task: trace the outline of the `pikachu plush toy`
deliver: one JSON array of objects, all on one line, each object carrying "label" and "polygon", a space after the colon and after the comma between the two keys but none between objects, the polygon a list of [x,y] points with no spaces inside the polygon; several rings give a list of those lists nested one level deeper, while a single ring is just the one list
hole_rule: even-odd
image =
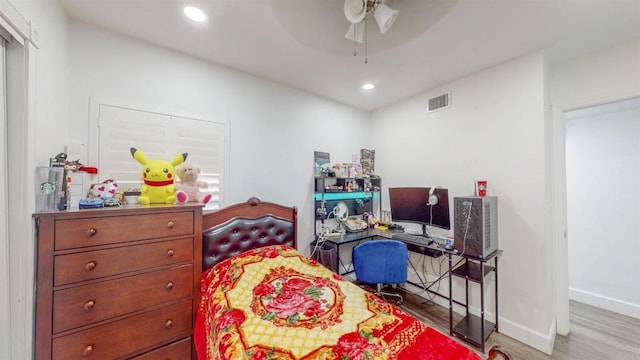
[{"label": "pikachu plush toy", "polygon": [[146,155],[139,150],[132,147],[130,150],[133,157],[137,162],[143,165],[142,174],[144,182],[141,187],[141,194],[138,199],[139,203],[143,205],[154,204],[175,204],[175,195],[176,189],[174,184],[175,174],[175,166],[183,163],[186,159],[188,154],[186,153],[179,154],[170,161],[160,160],[153,160],[149,161]]}]

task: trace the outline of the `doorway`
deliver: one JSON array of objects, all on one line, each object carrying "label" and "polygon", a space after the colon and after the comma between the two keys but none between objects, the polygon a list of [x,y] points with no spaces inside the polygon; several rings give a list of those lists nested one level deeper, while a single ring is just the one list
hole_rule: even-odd
[{"label": "doorway", "polygon": [[566,181],[567,215],[568,271],[569,299],[640,319],[640,267],[635,256],[640,250],[640,169],[640,97],[630,99],[572,110],[564,113],[566,130]]}]

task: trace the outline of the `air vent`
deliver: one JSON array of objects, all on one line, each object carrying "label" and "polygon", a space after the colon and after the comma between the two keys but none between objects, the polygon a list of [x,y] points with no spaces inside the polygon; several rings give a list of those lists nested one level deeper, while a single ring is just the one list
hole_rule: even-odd
[{"label": "air vent", "polygon": [[444,109],[449,107],[449,101],[450,95],[449,93],[445,93],[445,94],[435,97],[429,99],[428,102],[428,111],[426,112],[432,112],[438,110]]}]

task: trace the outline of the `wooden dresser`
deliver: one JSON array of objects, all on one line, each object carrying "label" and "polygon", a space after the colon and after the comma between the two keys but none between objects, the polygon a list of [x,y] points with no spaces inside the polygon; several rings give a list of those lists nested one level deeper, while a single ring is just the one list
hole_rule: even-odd
[{"label": "wooden dresser", "polygon": [[202,237],[202,206],[196,204],[181,206],[160,205],[80,210],[34,214],[37,257],[36,262],[36,320],[35,359],[188,359],[192,357],[192,337],[195,314],[199,305]]}]

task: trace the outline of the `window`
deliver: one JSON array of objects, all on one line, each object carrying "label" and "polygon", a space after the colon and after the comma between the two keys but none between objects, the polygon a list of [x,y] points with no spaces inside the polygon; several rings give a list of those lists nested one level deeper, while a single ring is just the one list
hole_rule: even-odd
[{"label": "window", "polygon": [[227,165],[227,140],[228,134],[226,123],[173,114],[163,111],[142,110],[138,107],[117,105],[99,102],[94,104],[91,118],[95,123],[90,126],[96,132],[90,135],[90,142],[97,140],[97,146],[92,144],[91,149],[98,156],[90,158],[98,167],[100,181],[115,179],[123,190],[139,186],[141,182],[141,166],[132,157],[130,150],[131,146],[140,150],[150,159],[170,160],[180,153],[188,153],[187,162],[201,168],[200,179],[208,182],[208,188],[203,190],[212,194],[212,198],[206,209],[217,209],[221,207],[224,181]]}]

